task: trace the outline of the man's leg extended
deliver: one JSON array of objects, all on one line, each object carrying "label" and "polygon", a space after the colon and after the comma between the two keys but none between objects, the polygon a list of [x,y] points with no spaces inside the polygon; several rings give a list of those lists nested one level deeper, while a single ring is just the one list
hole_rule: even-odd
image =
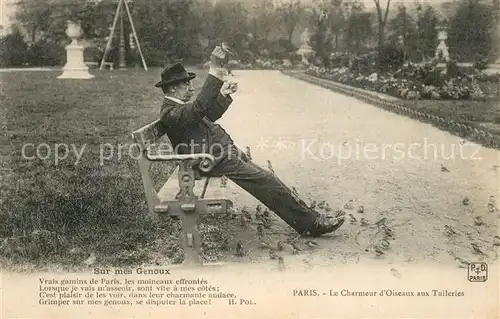
[{"label": "man's leg extended", "polygon": [[290,189],[274,174],[260,167],[247,159],[243,159],[234,155],[224,159],[212,170],[211,175],[219,176],[225,175],[239,186],[248,192],[260,201],[300,234],[316,236],[333,231],[340,227],[343,221],[329,224],[318,224],[318,220],[319,214],[307,206],[305,202],[294,197]]}]

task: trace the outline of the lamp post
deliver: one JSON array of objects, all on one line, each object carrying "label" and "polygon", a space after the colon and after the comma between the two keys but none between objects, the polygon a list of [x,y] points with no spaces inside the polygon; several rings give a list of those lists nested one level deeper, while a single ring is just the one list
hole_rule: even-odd
[{"label": "lamp post", "polygon": [[120,33],[119,54],[119,69],[122,70],[126,70],[126,57],[125,44],[124,25],[124,21],[123,17],[125,11],[121,10],[120,15]]},{"label": "lamp post", "polygon": [[420,16],[421,10],[421,6],[422,5],[418,4],[417,9],[417,22],[416,26],[417,36],[416,40],[417,42],[417,54],[416,58],[417,62],[422,62],[423,60],[423,55],[421,52],[420,44],[421,32],[421,27],[420,29],[421,21],[421,14]]}]

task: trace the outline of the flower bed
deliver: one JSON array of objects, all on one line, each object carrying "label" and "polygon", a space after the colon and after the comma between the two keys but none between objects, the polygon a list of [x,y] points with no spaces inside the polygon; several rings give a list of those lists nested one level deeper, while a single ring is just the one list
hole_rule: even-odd
[{"label": "flower bed", "polygon": [[439,68],[437,60],[416,64],[411,63],[392,73],[379,74],[373,71],[375,58],[371,55],[367,55],[347,59],[343,54],[333,54],[330,63],[336,67],[328,69],[316,66],[309,67],[306,73],[310,75],[352,86],[382,93],[408,100],[424,99],[435,100],[483,100],[493,93],[488,88],[495,87],[499,80],[499,75],[487,76],[475,70],[468,73],[459,68],[453,63],[449,63],[447,67],[448,72]]}]

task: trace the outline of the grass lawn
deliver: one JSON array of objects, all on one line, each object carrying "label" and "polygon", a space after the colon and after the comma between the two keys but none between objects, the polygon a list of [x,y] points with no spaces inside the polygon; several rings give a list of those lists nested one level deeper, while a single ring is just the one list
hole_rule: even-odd
[{"label": "grass lawn", "polygon": [[[160,223],[152,221],[146,214],[147,208],[140,175],[136,160],[128,156],[127,148],[120,159],[116,151],[119,144],[131,145],[130,133],[157,118],[163,97],[161,90],[154,87],[160,76],[161,69],[154,69],[147,72],[141,70],[92,72],[97,76],[91,80],[56,80],[60,72],[11,72],[2,74],[2,105],[1,109],[3,134],[1,151],[2,185],[2,210],[0,214],[0,258],[3,266],[22,263],[40,267],[50,263],[72,265],[78,264],[93,253],[102,256],[99,263],[107,265],[119,265],[154,262],[154,255],[176,259],[176,239],[165,235],[174,231],[171,219]],[[71,150],[67,158],[55,164],[54,151],[57,143],[73,147],[82,152],[80,162]],[[26,150],[26,156],[34,156],[36,146],[44,143],[50,147],[51,153],[47,159],[28,159],[22,157],[22,147],[32,142]],[[101,146],[107,143],[114,146],[115,152],[110,160],[100,163]],[[200,87],[207,71],[195,70],[199,76],[194,80],[195,86]],[[40,155],[45,157],[48,148],[40,148]],[[59,154],[65,154],[66,150],[60,145]],[[161,167],[157,171],[161,177]]]}]

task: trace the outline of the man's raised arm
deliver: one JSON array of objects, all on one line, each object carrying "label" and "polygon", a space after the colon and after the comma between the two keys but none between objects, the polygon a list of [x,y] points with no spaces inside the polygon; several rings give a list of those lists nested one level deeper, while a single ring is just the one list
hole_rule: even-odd
[{"label": "man's raised arm", "polygon": [[205,116],[209,117],[213,108],[217,103],[218,98],[219,100],[220,91],[224,83],[224,71],[220,64],[220,60],[224,59],[224,51],[217,46],[212,53],[212,57],[210,63],[209,73],[200,92],[192,103],[187,103],[181,107],[174,106],[163,109],[160,118],[162,123],[169,126],[174,125],[187,125],[196,122],[201,121]]}]

